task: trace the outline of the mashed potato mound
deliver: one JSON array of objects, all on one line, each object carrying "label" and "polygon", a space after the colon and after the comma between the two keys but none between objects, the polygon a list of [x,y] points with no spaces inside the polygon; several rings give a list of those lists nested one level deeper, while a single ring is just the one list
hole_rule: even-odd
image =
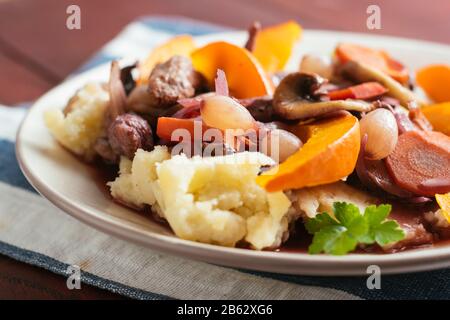
[{"label": "mashed potato mound", "polygon": [[95,152],[93,147],[95,142],[102,132],[103,128],[103,117],[108,104],[109,98],[108,92],[102,88],[101,84],[88,84],[79,90],[71,101],[71,111],[65,116],[62,110],[58,109],[49,110],[44,115],[44,119],[47,126],[52,134],[59,143],[76,154],[89,160],[94,156]]},{"label": "mashed potato mound", "polygon": [[273,160],[262,154],[245,152],[226,156],[205,158],[195,157],[189,159],[183,155],[171,157],[166,147],[157,147],[151,152],[138,150],[133,161],[122,159],[119,178],[109,184],[112,196],[136,206],[151,205],[153,209],[166,219],[177,236],[184,239],[227,246],[235,246],[238,241],[245,240],[255,249],[260,249],[279,246],[288,228],[289,220],[288,214],[291,203],[283,192],[269,193],[256,184],[255,179],[261,166],[273,164]]}]

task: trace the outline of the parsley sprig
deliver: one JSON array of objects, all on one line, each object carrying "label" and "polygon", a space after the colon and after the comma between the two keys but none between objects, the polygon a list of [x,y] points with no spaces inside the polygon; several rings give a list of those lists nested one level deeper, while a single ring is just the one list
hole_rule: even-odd
[{"label": "parsley sprig", "polygon": [[378,244],[382,246],[399,241],[405,238],[405,233],[395,220],[386,220],[391,210],[391,205],[381,205],[377,206],[373,205],[366,208],[364,214],[361,214],[359,208],[353,204],[342,202],[337,202],[333,204],[334,218],[325,212],[307,221],[305,225],[308,232],[314,235],[313,240],[309,248],[309,253],[316,254],[323,252],[335,255],[342,255],[355,250],[358,244]]}]

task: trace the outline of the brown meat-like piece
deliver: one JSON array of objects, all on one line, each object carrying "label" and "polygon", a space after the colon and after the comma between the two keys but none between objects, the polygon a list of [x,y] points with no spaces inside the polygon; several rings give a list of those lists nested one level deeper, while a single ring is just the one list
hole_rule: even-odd
[{"label": "brown meat-like piece", "polygon": [[157,65],[153,70],[149,78],[148,88],[153,105],[159,107],[165,107],[175,104],[180,99],[189,98],[194,96],[197,89],[203,85],[203,78],[200,73],[195,71],[190,60],[186,57],[182,56],[174,56],[165,62]]},{"label": "brown meat-like piece", "polygon": [[274,112],[272,102],[272,98],[268,96],[266,97],[261,97],[244,99],[238,100],[251,114],[256,121],[265,122],[263,123],[274,121]]},{"label": "brown meat-like piece", "polygon": [[153,140],[152,131],[147,121],[138,115],[129,113],[118,116],[111,124],[108,129],[108,139],[111,147],[115,154],[119,155],[123,155],[132,160],[137,149],[141,148],[145,150],[151,150],[153,147]]}]

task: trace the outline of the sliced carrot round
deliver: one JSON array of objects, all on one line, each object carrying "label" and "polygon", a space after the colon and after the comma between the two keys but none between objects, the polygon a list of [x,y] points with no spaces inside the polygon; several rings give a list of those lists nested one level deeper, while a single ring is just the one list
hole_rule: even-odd
[{"label": "sliced carrot round", "polygon": [[337,46],[335,52],[339,60],[343,63],[350,61],[354,61],[365,64],[384,72],[402,84],[406,84],[409,79],[409,73],[407,68],[384,51],[370,48],[359,45],[347,43],[342,43]]},{"label": "sliced carrot round", "polygon": [[416,75],[416,80],[419,85],[427,94],[431,99],[438,103],[445,102],[450,102],[450,65],[441,65],[437,64],[435,65],[430,65],[419,70]]},{"label": "sliced carrot round", "polygon": [[367,64],[375,68],[382,69],[386,69],[386,63],[383,57],[380,52],[371,48],[366,47],[354,44],[346,43],[342,43],[337,46],[335,51],[336,55],[342,63],[350,61],[355,61]]},{"label": "sliced carrot round", "polygon": [[400,135],[395,149],[386,159],[386,164],[389,172],[397,184],[401,187],[416,194],[426,196],[435,196],[431,189],[421,187],[425,182],[431,179],[450,179],[450,137],[438,132],[426,131],[409,131]]}]

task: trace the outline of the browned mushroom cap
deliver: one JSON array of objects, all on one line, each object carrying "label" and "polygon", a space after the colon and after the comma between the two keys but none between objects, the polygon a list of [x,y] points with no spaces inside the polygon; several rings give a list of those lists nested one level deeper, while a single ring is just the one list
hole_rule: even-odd
[{"label": "browned mushroom cap", "polygon": [[352,61],[349,61],[340,68],[340,72],[344,77],[357,82],[365,82],[376,81],[388,89],[388,95],[399,100],[400,104],[405,108],[409,102],[414,101],[420,107],[424,106],[426,103],[419,98],[410,90],[384,73],[373,67]]},{"label": "browned mushroom cap", "polygon": [[275,113],[284,119],[293,120],[300,120],[319,116],[336,111],[342,110],[368,112],[374,108],[372,104],[358,100],[350,100],[320,101],[320,87],[327,81],[315,74],[296,72],[288,75],[282,80],[276,89],[274,94],[273,103]]}]

